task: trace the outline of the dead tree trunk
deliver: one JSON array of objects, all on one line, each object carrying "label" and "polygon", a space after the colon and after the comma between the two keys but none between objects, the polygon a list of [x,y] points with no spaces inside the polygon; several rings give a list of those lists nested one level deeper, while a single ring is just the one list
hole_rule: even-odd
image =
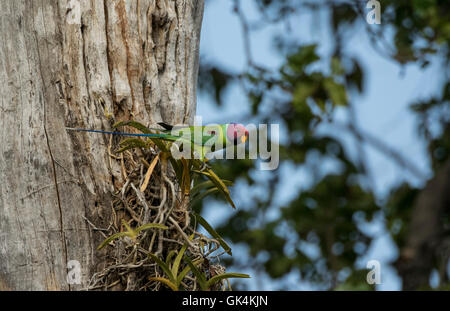
[{"label": "dead tree trunk", "polygon": [[[102,238],[91,224],[103,224],[107,227],[111,212],[111,192],[124,182],[119,161],[112,161],[108,154],[109,138],[104,135],[87,135],[68,133],[65,127],[110,129],[112,122],[133,119],[149,125],[161,121],[169,123],[190,123],[195,113],[199,39],[203,10],[203,0],[182,1],[164,0],[106,0],[102,1],[70,0],[53,1],[49,0],[25,1],[0,0],[0,235],[0,289],[23,290],[77,290],[85,287],[97,264],[101,263],[95,250]],[[70,285],[67,281],[67,262],[77,260],[81,266],[81,285]]]}]

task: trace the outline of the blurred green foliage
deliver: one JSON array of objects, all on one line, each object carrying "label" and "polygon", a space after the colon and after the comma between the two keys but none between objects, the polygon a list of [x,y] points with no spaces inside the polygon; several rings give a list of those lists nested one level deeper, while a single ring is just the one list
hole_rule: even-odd
[{"label": "blurred green foliage", "polygon": [[[426,68],[434,56],[442,63],[444,81],[441,94],[433,98],[411,103],[411,107],[417,114],[417,127],[420,137],[426,141],[434,173],[450,158],[450,87],[448,82],[450,27],[450,2],[442,0],[382,0],[381,7],[382,24],[374,26],[365,23],[366,1],[297,1],[253,0],[260,11],[262,24],[284,23],[297,12],[307,10],[312,14],[318,10],[328,10],[330,24],[335,42],[332,53],[327,59],[317,53],[321,43],[310,45],[293,44],[298,38],[288,31],[274,38],[280,54],[285,57],[284,64],[275,72],[261,66],[250,65],[247,72],[235,74],[216,64],[201,64],[200,89],[209,94],[220,104],[224,93],[232,83],[242,83],[245,87],[252,113],[250,117],[262,122],[278,122],[284,125],[286,135],[280,148],[281,162],[298,168],[306,167],[313,181],[286,204],[279,208],[275,198],[281,177],[280,169],[263,175],[253,173],[258,169],[258,162],[247,160],[214,162],[214,170],[224,179],[243,182],[249,186],[261,187],[267,195],[255,197],[250,205],[238,206],[239,211],[217,230],[220,234],[235,243],[242,243],[248,246],[248,261],[243,262],[235,257],[232,263],[238,266],[254,268],[265,272],[274,279],[280,278],[294,271],[299,273],[302,279],[325,289],[347,290],[352,289],[367,290],[375,288],[366,283],[366,270],[358,268],[356,260],[367,253],[373,238],[361,230],[361,224],[370,221],[377,215],[385,220],[388,231],[399,248],[404,245],[414,202],[421,189],[415,189],[406,183],[394,188],[386,200],[377,200],[368,182],[369,177],[363,160],[351,158],[345,151],[342,142],[334,137],[318,134],[317,127],[333,120],[333,112],[339,105],[351,112],[352,104],[348,94],[365,92],[366,72],[356,57],[345,49],[346,40],[356,31],[364,28],[379,53],[401,65],[414,63]],[[332,163],[336,170],[323,173],[323,163]],[[449,287],[448,276],[440,284],[441,288]],[[278,212],[270,217],[266,215],[274,206]],[[436,265],[428,267],[429,271],[441,268]],[[449,216],[442,221],[449,225]]]}]

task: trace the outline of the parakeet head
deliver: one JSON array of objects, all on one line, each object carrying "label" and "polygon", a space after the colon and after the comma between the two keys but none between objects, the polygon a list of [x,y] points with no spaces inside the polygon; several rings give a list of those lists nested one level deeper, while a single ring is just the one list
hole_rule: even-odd
[{"label": "parakeet head", "polygon": [[241,124],[231,123],[227,125],[227,137],[228,141],[230,141],[234,143],[234,145],[237,145],[241,143],[245,143],[247,141],[249,134],[248,130]]}]

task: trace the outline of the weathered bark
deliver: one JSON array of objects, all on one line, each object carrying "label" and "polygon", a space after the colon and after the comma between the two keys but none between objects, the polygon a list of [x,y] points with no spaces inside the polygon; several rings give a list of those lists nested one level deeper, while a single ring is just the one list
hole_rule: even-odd
[{"label": "weathered bark", "polygon": [[[0,0],[0,128],[0,282],[0,289],[27,290],[58,290],[79,289],[84,288],[98,261],[95,249],[101,238],[87,222],[87,218],[106,225],[111,208],[111,192],[115,186],[123,182],[119,166],[108,157],[108,136],[67,133],[64,127],[109,128],[112,122],[133,119],[150,125],[160,121],[171,123],[190,123],[195,113],[199,39],[203,8],[203,0],[182,1],[160,0],[53,1],[49,0],[18,1]],[[67,264],[72,259],[81,263],[82,285],[70,286],[66,281]],[[77,6],[80,2],[81,14],[77,15]]]},{"label": "weathered bark", "polygon": [[400,256],[396,263],[396,267],[403,280],[403,290],[416,290],[428,285],[431,272],[434,266],[439,266],[441,281],[445,280],[447,275],[447,266],[450,255],[450,238],[444,224],[444,215],[450,213],[450,159],[437,171],[435,176],[419,194],[414,204],[411,221],[409,226],[407,239],[405,245],[401,250]]}]

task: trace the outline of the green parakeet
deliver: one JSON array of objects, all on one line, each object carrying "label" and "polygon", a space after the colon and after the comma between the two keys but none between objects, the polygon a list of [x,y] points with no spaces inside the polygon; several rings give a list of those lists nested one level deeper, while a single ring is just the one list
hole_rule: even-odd
[{"label": "green parakeet", "polygon": [[189,143],[192,147],[193,151],[197,153],[201,161],[203,161],[208,153],[217,151],[232,145],[244,144],[248,138],[249,132],[243,125],[234,123],[219,125],[196,126],[176,127],[163,123],[157,123],[164,128],[162,129],[147,129],[149,130],[158,131],[162,133],[144,133],[140,134],[130,133],[113,132],[97,130],[93,130],[73,128],[66,128],[70,130],[88,132],[100,133],[127,136],[133,136],[155,138],[173,142],[177,141],[183,143]]}]

